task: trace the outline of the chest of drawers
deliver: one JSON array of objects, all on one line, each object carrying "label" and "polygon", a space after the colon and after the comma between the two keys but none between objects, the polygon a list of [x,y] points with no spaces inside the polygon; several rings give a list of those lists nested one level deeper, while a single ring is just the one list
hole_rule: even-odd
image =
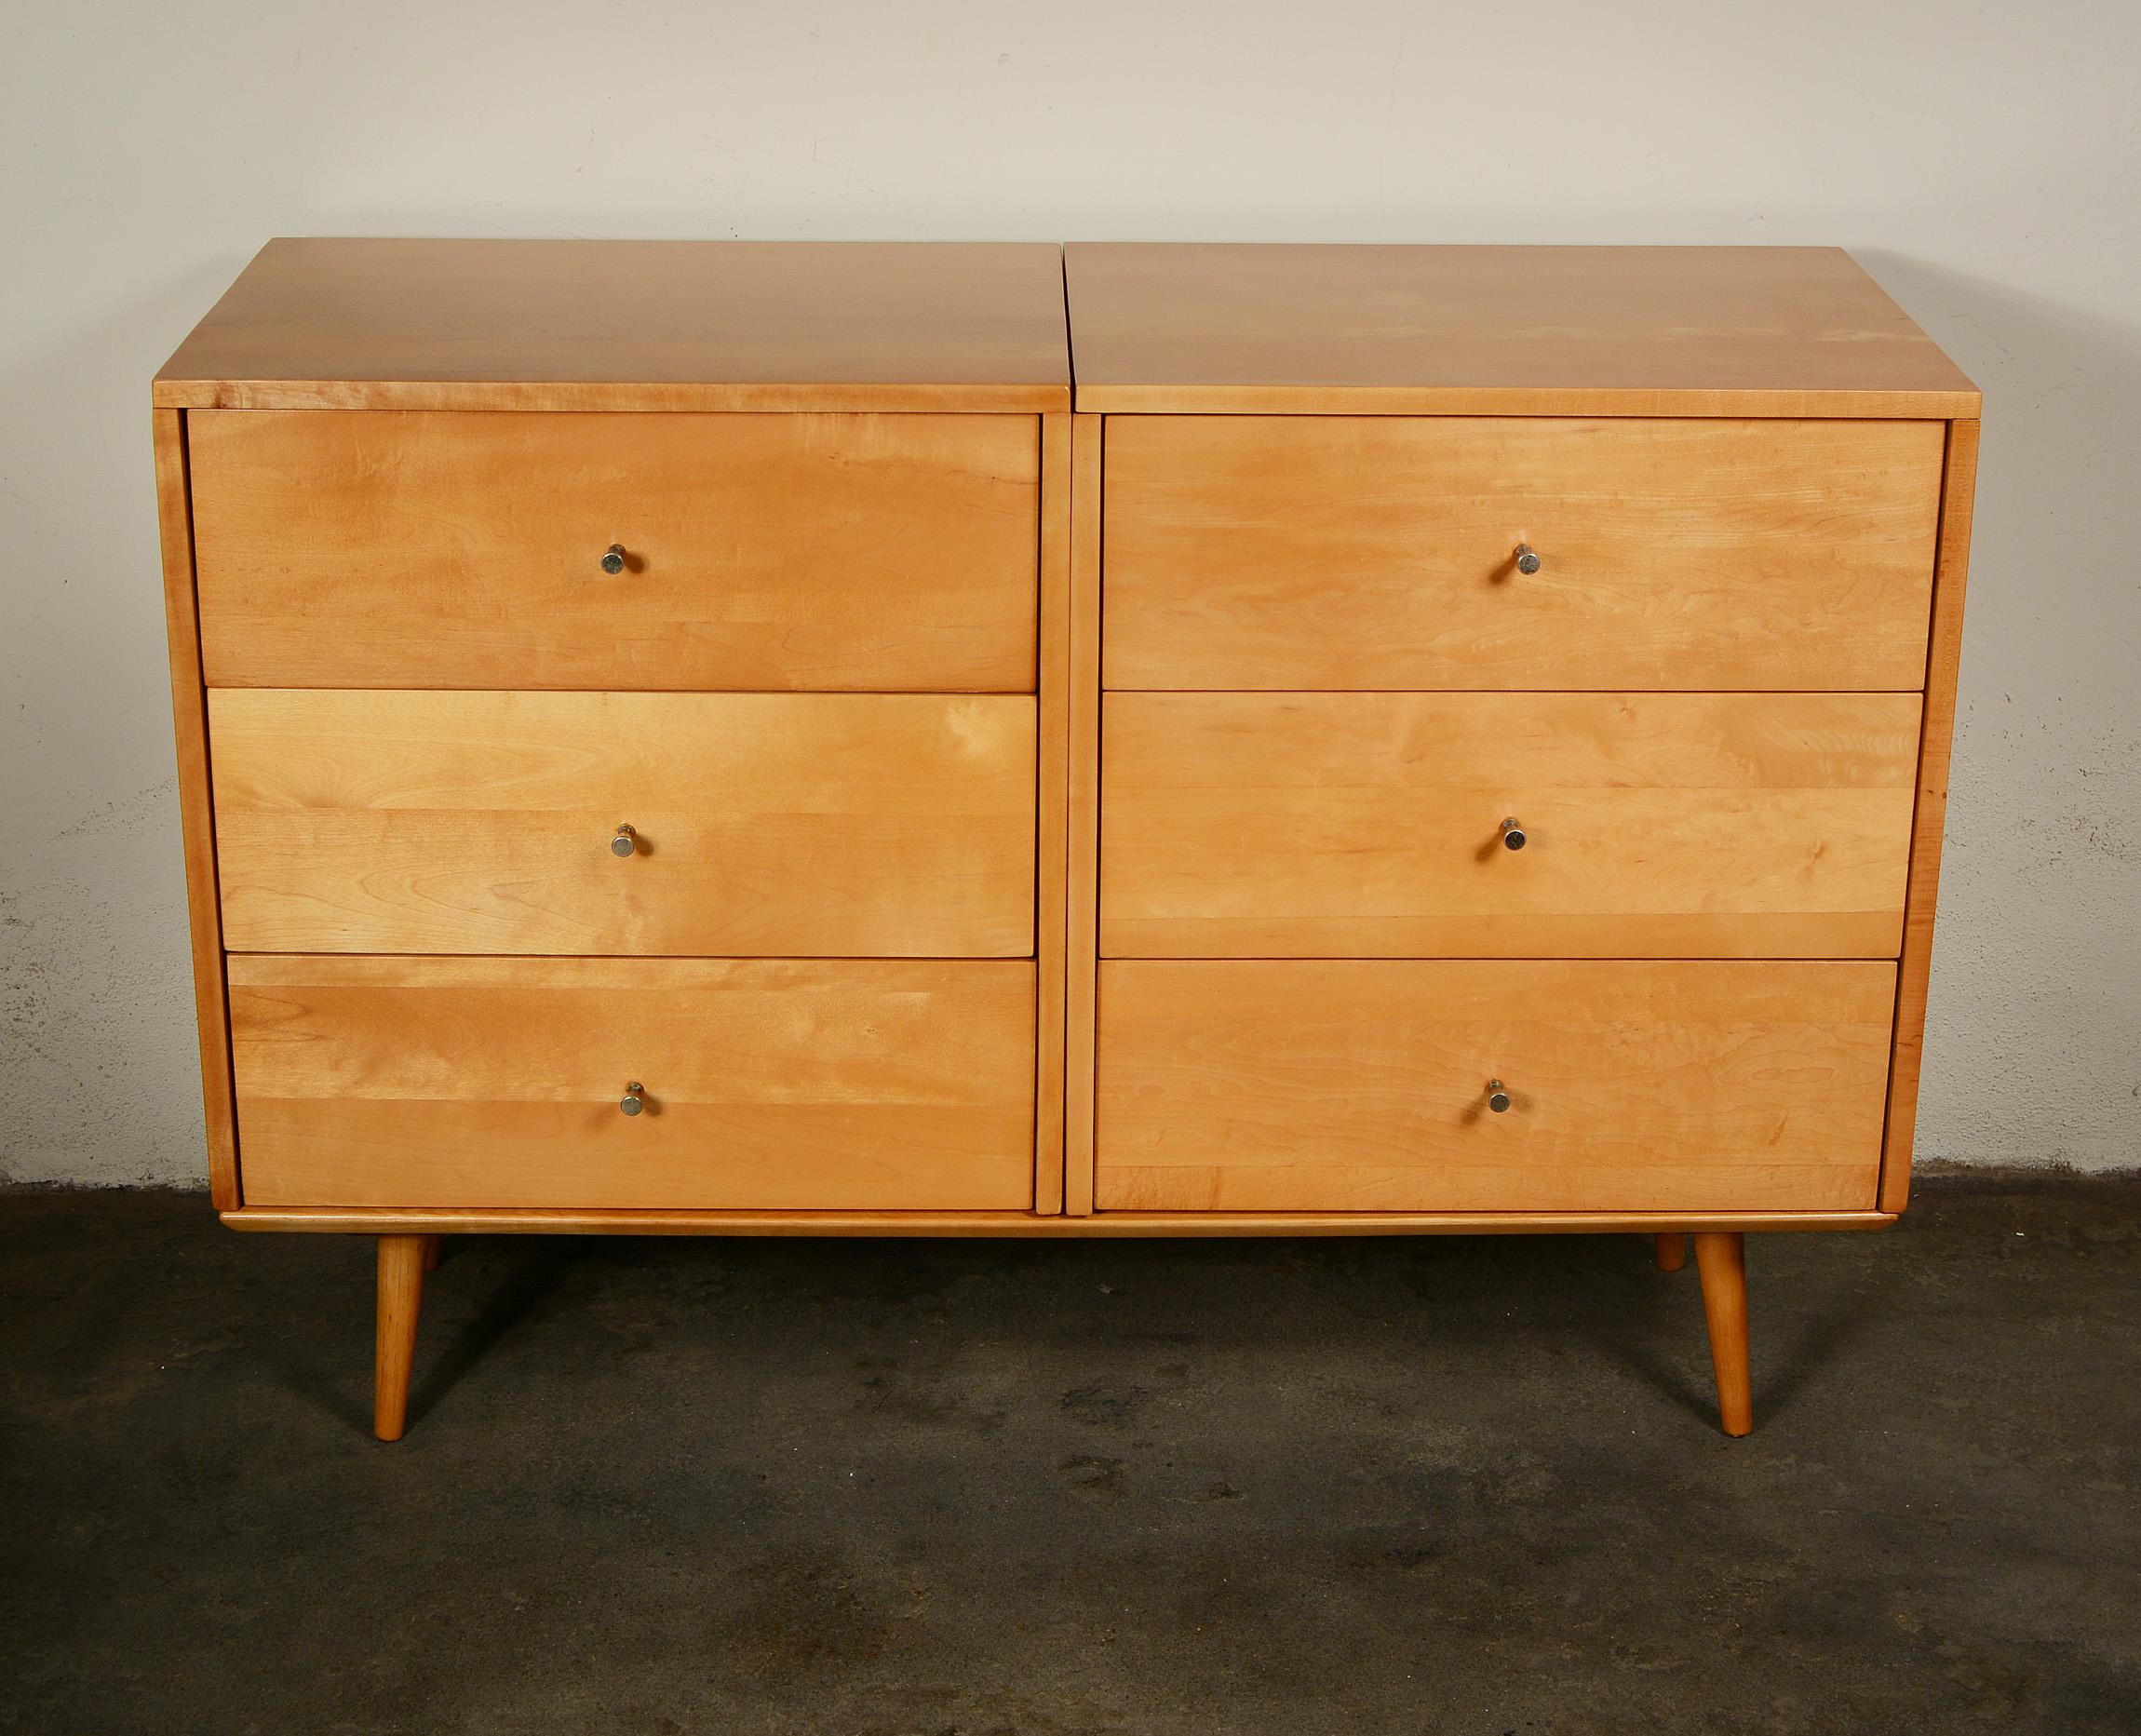
[{"label": "chest of drawers", "polygon": [[378,1432],[400,1433],[423,1274],[443,1232],[1181,1234],[1621,1229],[1654,1233],[1666,1264],[1694,1232],[1728,1431],[1750,1426],[1742,1239],[1750,1229],[1878,1227],[1905,1201],[1975,452],[1976,393],[1844,255],[1823,249],[1577,249],[290,242],[271,244],[157,379],[155,417],[214,1203],[235,1227],[357,1231],[380,1237]]}]

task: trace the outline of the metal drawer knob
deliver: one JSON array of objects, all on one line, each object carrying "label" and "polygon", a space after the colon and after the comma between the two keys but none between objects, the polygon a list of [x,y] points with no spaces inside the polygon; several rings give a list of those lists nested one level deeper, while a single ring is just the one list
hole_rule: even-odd
[{"label": "metal drawer knob", "polygon": [[1490,1110],[1496,1113],[1505,1112],[1511,1106],[1511,1098],[1502,1083],[1498,1079],[1490,1079],[1488,1083],[1488,1105]]},{"label": "metal drawer knob", "polygon": [[606,573],[613,575],[623,572],[626,566],[626,551],[622,544],[612,544],[600,558],[600,568]]},{"label": "metal drawer knob", "polygon": [[634,855],[637,850],[637,835],[634,828],[628,824],[620,824],[616,829],[610,845],[613,854],[620,858],[626,858]]},{"label": "metal drawer knob", "polygon": [[640,1082],[629,1082],[619,1104],[620,1111],[628,1116],[636,1116],[641,1113],[644,1107],[643,1088]]},{"label": "metal drawer knob", "polygon": [[1528,576],[1535,574],[1541,570],[1541,558],[1528,543],[1520,543],[1516,547],[1514,554],[1515,564],[1517,572]]},{"label": "metal drawer knob", "polygon": [[1505,847],[1512,852],[1522,850],[1528,841],[1528,835],[1516,817],[1508,817],[1502,821],[1500,828],[1501,841]]}]

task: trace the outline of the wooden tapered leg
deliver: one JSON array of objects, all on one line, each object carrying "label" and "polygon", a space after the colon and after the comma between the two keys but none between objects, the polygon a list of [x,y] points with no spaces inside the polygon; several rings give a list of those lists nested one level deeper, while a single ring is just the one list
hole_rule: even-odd
[{"label": "wooden tapered leg", "polygon": [[1655,1257],[1658,1269],[1663,1272],[1674,1272],[1683,1269],[1686,1253],[1686,1236],[1679,1232],[1658,1233],[1655,1238]]},{"label": "wooden tapered leg", "polygon": [[1739,1232],[1696,1232],[1693,1238],[1717,1385],[1722,1431],[1729,1436],[1744,1436],[1752,1431],[1751,1384],[1744,1238]]},{"label": "wooden tapered leg", "polygon": [[443,1238],[438,1234],[427,1234],[423,1239],[424,1243],[424,1270],[427,1274],[437,1270],[441,1260]]},{"label": "wooden tapered leg", "polygon": [[375,1354],[374,1433],[381,1441],[397,1441],[404,1433],[414,1349],[429,1243],[436,1238],[412,1234],[378,1237],[377,1299]]}]

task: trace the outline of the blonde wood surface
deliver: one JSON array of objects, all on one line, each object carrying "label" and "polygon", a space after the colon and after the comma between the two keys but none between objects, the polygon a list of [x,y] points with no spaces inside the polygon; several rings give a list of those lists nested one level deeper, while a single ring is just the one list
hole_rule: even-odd
[{"label": "blonde wood surface", "polygon": [[1655,1262],[1660,1271],[1677,1273],[1684,1267],[1687,1251],[1687,1239],[1684,1233],[1676,1231],[1660,1233],[1655,1238]]},{"label": "blonde wood surface", "polygon": [[[1579,421],[1513,418],[1124,417],[1110,423],[1107,443],[1106,685],[1121,689],[1917,689],[1923,680],[1941,476],[1942,424],[1902,422]],[[1538,553],[1537,573],[1515,571],[1519,544]]]},{"label": "blonde wood surface", "polygon": [[1905,915],[1898,1002],[1880,1193],[1881,1209],[1901,1213],[1908,1198],[1935,909],[1955,720],[1963,615],[1981,424],[1960,420],[1949,428],[1932,632],[1926,678],[1911,868]]},{"label": "blonde wood surface", "polygon": [[[209,697],[226,944],[237,951],[1026,956],[1033,950],[1036,774],[1035,703],[1031,696],[379,693],[216,689]],[[637,829],[637,853],[621,859],[611,849],[620,823]]]},{"label": "blonde wood surface", "polygon": [[[1032,962],[768,962],[361,958],[237,956],[231,961],[234,1050],[249,1200],[258,1204],[358,1208],[1029,1209],[1033,1192],[1035,985]],[[641,1113],[620,1111],[627,1084],[641,1084]]]},{"label": "blonde wood surface", "polygon": [[[190,419],[205,673],[214,686],[967,691],[1033,690],[1039,456],[1037,418],[979,415],[666,415],[201,411]],[[613,544],[624,546],[626,570],[613,576],[599,563]]]},{"label": "blonde wood surface", "polygon": [[383,1442],[399,1441],[405,1431],[412,1364],[425,1272],[431,1268],[427,1254],[436,1238],[425,1234],[383,1233],[378,1240],[375,1344],[374,1434]]},{"label": "blonde wood surface", "polygon": [[824,1212],[368,1209],[253,1207],[221,1214],[225,1226],[252,1232],[374,1233],[431,1229],[455,1233],[923,1237],[1041,1239],[1057,1237],[1102,1238],[1315,1236],[1651,1232],[1667,1222],[1680,1230],[1709,1228],[1748,1231],[1874,1231],[1893,1225],[1895,1216],[1875,1212],[1674,1213],[1305,1213],[1111,1212],[1078,1217],[1029,1212]]},{"label": "blonde wood surface", "polygon": [[235,1127],[220,902],[195,593],[185,417],[178,411],[159,410],[152,413],[162,572],[173,711],[181,828],[186,879],[195,1019],[201,1067],[209,1178],[212,1202],[221,1212],[242,1204]]},{"label": "blonde wood surface", "polygon": [[1066,414],[1042,418],[1043,499],[1040,546],[1038,842],[1035,927],[1039,1007],[1036,1080],[1036,1150],[1034,1209],[1044,1214],[1061,1212],[1064,1200],[1066,946],[1068,913],[1068,745],[1070,701],[1070,577],[1071,515],[1071,419]]},{"label": "blonde wood surface", "polygon": [[210,408],[807,410],[1069,410],[1070,373],[1059,249],[1039,244],[281,238],[269,242],[155,378],[157,405]]},{"label": "blonde wood surface", "polygon": [[[1108,962],[1100,965],[1097,1133],[1097,1202],[1102,1210],[1644,1212],[1868,1211],[1874,1204],[1896,967],[1886,962]],[[1488,1081],[1500,1079],[1512,1100],[1506,1113],[1489,1110]]]},{"label": "blonde wood surface", "polygon": [[1744,1436],[1752,1431],[1751,1378],[1744,1242],[1740,1232],[1697,1232],[1693,1238],[1714,1367],[1722,1432],[1729,1436]]},{"label": "blonde wood surface", "polygon": [[1103,418],[1080,415],[1073,420],[1073,451],[1070,714],[1069,720],[1069,828],[1067,972],[1066,1211],[1075,1217],[1091,1213],[1094,1204],[1094,1086],[1096,972],[1097,944],[1100,801],[1102,518]]},{"label": "blonde wood surface", "polygon": [[1978,391],[1845,252],[1832,248],[1331,246],[1071,243],[1065,262],[1080,411],[1377,412],[1455,414],[1894,417],[1975,416]]},{"label": "blonde wood surface", "polygon": [[[1111,693],[1104,702],[1100,949],[1104,956],[1894,957],[1901,934],[1920,706],[1918,694],[1578,693],[1244,694]],[[1501,845],[1503,819],[1518,819],[1528,841],[1516,852]]]}]

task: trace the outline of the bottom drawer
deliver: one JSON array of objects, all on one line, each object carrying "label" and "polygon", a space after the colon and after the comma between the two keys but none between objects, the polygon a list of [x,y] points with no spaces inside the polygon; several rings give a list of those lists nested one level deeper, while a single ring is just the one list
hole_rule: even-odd
[{"label": "bottom drawer", "polygon": [[[1424,961],[1292,962],[1122,962],[1098,966],[1096,1202],[1099,1208],[1185,1211],[1744,1212],[1872,1209],[1876,1200],[1896,977],[1892,962]],[[1507,1110],[1490,1108],[1488,1081],[1503,1083]]]},{"label": "bottom drawer", "polygon": [[[820,962],[233,956],[227,963],[242,1188],[248,1205],[741,1209],[1030,1209],[1033,1195],[1035,978],[1030,962]],[[640,1114],[620,1110],[629,1083],[643,1086]]]}]

